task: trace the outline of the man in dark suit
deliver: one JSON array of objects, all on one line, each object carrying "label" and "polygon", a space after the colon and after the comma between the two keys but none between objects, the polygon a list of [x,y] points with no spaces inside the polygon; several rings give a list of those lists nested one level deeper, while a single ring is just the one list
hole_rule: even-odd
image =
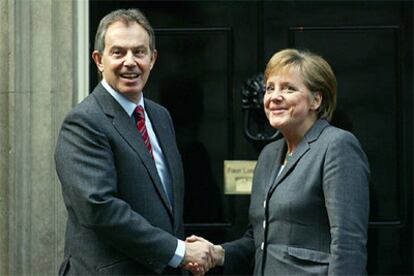
[{"label": "man in dark suit", "polygon": [[59,275],[119,274],[181,274],[179,267],[191,263],[201,264],[200,270],[211,265],[210,247],[202,242],[184,243],[183,238],[183,197],[184,185],[181,159],[177,149],[171,117],[165,108],[143,97],[143,90],[157,56],[153,29],[140,11],[134,10],[118,10],[110,13],[101,20],[95,39],[95,49],[92,56],[103,79],[86,99],[72,110],[64,120],[57,143],[55,155],[56,169],[61,184],[64,201],[68,211],[68,217],[65,242],[65,257]]}]

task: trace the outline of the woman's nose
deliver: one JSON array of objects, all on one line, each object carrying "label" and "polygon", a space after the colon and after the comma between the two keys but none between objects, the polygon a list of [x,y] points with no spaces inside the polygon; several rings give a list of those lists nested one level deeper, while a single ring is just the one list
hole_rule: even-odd
[{"label": "woman's nose", "polygon": [[282,92],[278,90],[274,90],[271,95],[271,100],[279,101],[283,100]]}]

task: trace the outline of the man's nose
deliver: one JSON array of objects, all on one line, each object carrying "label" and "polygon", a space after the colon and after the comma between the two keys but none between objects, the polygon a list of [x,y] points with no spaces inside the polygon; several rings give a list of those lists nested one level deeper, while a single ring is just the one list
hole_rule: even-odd
[{"label": "man's nose", "polygon": [[127,66],[134,66],[136,64],[134,55],[133,54],[131,51],[128,51],[125,57],[124,65]]}]

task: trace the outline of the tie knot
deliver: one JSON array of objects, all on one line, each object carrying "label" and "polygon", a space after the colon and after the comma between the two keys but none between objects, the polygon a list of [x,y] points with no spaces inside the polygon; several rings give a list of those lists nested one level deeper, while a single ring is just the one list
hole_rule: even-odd
[{"label": "tie knot", "polygon": [[134,115],[137,120],[140,119],[145,119],[145,115],[143,107],[141,105],[137,105],[137,106],[134,111]]}]

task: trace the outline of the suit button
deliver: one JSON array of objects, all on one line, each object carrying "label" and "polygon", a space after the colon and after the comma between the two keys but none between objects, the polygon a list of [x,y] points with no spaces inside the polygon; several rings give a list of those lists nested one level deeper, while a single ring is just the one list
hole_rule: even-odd
[{"label": "suit button", "polygon": [[263,227],[265,230],[266,226],[266,222],[267,221],[263,220]]},{"label": "suit button", "polygon": [[263,252],[264,248],[264,242],[262,242],[261,245],[261,249]]},{"label": "suit button", "polygon": [[266,199],[263,203],[263,207],[266,208]]}]

